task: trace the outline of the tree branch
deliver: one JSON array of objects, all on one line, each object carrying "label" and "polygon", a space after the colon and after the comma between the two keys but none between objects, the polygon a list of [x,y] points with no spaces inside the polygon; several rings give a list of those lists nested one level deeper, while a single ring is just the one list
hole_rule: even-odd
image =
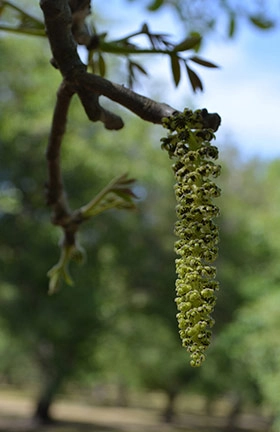
[{"label": "tree branch", "polygon": [[79,90],[86,89],[87,92],[93,92],[99,95],[105,96],[111,100],[123,106],[131,111],[141,118],[149,122],[161,124],[162,118],[172,115],[176,110],[170,106],[164,103],[160,103],[141,95],[123,86],[110,81],[97,75],[86,73],[81,73],[75,77],[76,86]]},{"label": "tree branch", "polygon": [[[71,30],[72,21],[70,8],[67,0],[41,0],[40,4],[44,13],[47,32],[54,59],[59,69],[66,80],[71,84],[75,86],[78,93],[89,118],[94,121],[100,120],[104,122],[106,127],[110,129],[121,127],[121,121],[107,111],[101,108],[95,95],[103,95],[120,104],[129,109],[143,119],[155,123],[161,123],[161,118],[170,115],[176,110],[165,104],[160,104],[150,99],[140,95],[120,85],[112,83],[105,79],[96,75],[85,73],[86,67],[79,58]],[[89,96],[89,91],[92,95],[91,99]]]},{"label": "tree branch", "polygon": [[67,0],[40,0],[40,5],[44,15],[47,34],[54,59],[63,77],[68,77],[78,71],[85,71],[86,67],[82,62],[77,52],[76,45],[71,31],[72,23],[72,16],[70,7]]},{"label": "tree branch", "polygon": [[[117,130],[124,126],[121,118],[100,106],[99,101],[99,95],[104,96],[128,109],[144,120],[154,123],[161,124],[164,117],[168,117],[178,111],[164,103],[158,103],[131,90],[99,76],[86,72],[86,67],[82,62],[77,51],[76,43],[84,43],[88,35],[84,27],[84,21],[89,12],[90,4],[89,0],[47,0],[40,0],[40,5],[44,13],[46,29],[52,52],[54,63],[58,68],[63,76],[63,80],[57,93],[57,99],[55,107],[46,155],[48,164],[47,201],[53,211],[52,222],[62,227],[64,234],[61,258],[59,262],[49,273],[51,280],[50,284],[52,291],[56,286],[61,273],[68,280],[67,264],[74,249],[78,251],[76,240],[76,233],[80,224],[87,219],[87,205],[75,211],[70,209],[63,184],[60,159],[62,140],[66,130],[67,116],[72,96],[77,92],[88,118],[92,121],[102,121],[107,129],[113,129]],[[208,114],[207,110],[203,110],[202,115],[205,126],[216,130],[220,123],[220,117],[216,114]],[[125,184],[129,181],[125,177],[120,184]],[[90,211],[94,200],[89,203]]]},{"label": "tree branch", "polygon": [[71,99],[74,93],[73,87],[63,81],[57,93],[57,99],[54,111],[52,123],[46,155],[48,163],[48,172],[47,193],[46,193],[48,205],[52,206],[54,211],[53,222],[55,224],[61,224],[68,220],[71,214],[64,189],[60,161],[60,152],[63,138],[66,128],[68,110],[70,105]]}]

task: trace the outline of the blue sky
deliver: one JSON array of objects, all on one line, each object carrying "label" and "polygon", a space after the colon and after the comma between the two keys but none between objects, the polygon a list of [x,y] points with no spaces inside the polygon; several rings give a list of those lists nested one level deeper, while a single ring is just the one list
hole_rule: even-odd
[{"label": "blue sky", "polygon": [[[244,158],[257,156],[263,158],[269,159],[280,156],[280,27],[271,31],[261,31],[249,25],[244,24],[239,30],[234,40],[224,40],[220,37],[209,39],[200,56],[210,60],[220,65],[220,69],[208,69],[201,67],[195,68],[202,79],[205,89],[203,93],[192,95],[189,82],[184,78],[178,88],[174,87],[167,58],[151,58],[148,69],[151,74],[137,90],[149,96],[152,89],[157,99],[169,103],[176,108],[183,109],[185,105],[197,108],[206,107],[210,112],[216,111],[222,116],[223,122],[217,136],[218,140],[221,144],[237,145]],[[185,35],[180,25],[176,23],[169,10],[165,9],[159,14],[145,14],[142,7],[133,2],[129,3],[122,0],[116,0],[111,10],[106,9],[106,16],[119,24],[109,33],[113,37],[123,35],[139,28],[143,22],[148,22],[152,31],[162,31],[174,36],[174,41],[180,41]],[[102,10],[102,4],[96,1],[96,8]]]}]

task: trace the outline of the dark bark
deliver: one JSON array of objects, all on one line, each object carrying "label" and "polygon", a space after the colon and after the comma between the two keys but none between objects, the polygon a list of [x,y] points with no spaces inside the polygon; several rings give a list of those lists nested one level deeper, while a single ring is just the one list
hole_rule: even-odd
[{"label": "dark bark", "polygon": [[43,389],[41,394],[39,397],[33,417],[35,421],[41,424],[47,424],[53,421],[51,414],[51,406],[58,391],[61,386],[62,382],[62,377],[53,377],[48,381]]},{"label": "dark bark", "polygon": [[[99,95],[103,95],[124,106],[145,120],[155,123],[161,123],[161,119],[172,114],[176,110],[166,104],[158,103],[148,98],[142,96],[120,85],[112,83],[104,78],[94,75],[86,73],[86,67],[81,61],[77,51],[76,45],[72,31],[72,14],[67,0],[41,0],[40,5],[44,13],[46,28],[54,60],[61,73],[68,83],[74,85],[80,97],[89,119],[95,121],[99,120],[103,121],[108,129],[118,129],[122,126],[120,120],[116,121],[116,115],[110,113],[99,106],[97,98]],[[89,97],[84,97],[86,93]],[[112,118],[110,121],[110,114]]]}]

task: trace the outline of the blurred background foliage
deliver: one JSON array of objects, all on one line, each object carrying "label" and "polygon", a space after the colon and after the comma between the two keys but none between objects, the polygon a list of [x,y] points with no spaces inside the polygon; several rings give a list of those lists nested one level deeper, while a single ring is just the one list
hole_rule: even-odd
[{"label": "blurred background foliage", "polygon": [[[165,419],[170,422],[174,417],[177,397],[186,392],[199,394],[204,398],[206,408],[211,411],[211,405],[217,398],[230,397],[233,402],[230,422],[238,411],[254,407],[279,422],[280,345],[279,284],[280,234],[279,177],[280,161],[242,160],[234,147],[220,142],[223,171],[220,181],[223,193],[220,203],[222,215],[219,220],[221,235],[218,274],[221,286],[216,310],[213,343],[201,371],[189,368],[187,355],[180,346],[176,322],[173,290],[175,279],[172,229],[175,219],[173,189],[173,176],[168,158],[160,149],[161,127],[144,124],[119,108],[126,121],[126,127],[120,132],[104,132],[102,126],[88,122],[77,100],[72,104],[62,156],[65,181],[72,207],[77,207],[86,202],[114,176],[127,172],[138,180],[133,190],[138,197],[136,212],[108,211],[83,227],[79,238],[87,253],[87,262],[82,266],[71,266],[76,286],[65,286],[54,296],[47,296],[47,271],[56,259],[58,253],[59,231],[50,224],[49,212],[44,203],[44,185],[46,177],[44,154],[55,95],[59,80],[57,71],[48,66],[49,49],[46,40],[1,36],[0,41],[0,94],[0,238],[0,379],[3,386],[27,387],[36,392],[34,413],[42,420],[50,415],[49,409],[56,395],[73,385],[89,388],[100,385],[114,385],[118,390],[117,404],[128,404],[130,392],[137,390],[161,390],[166,396]],[[179,6],[179,2],[145,2],[152,10],[166,3]]]}]

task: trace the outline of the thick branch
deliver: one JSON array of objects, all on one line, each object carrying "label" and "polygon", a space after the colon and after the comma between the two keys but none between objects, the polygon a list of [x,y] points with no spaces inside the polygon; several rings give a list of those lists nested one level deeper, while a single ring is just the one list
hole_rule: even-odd
[{"label": "thick branch", "polygon": [[64,77],[68,77],[74,72],[86,70],[86,66],[82,62],[77,52],[76,45],[71,31],[72,25],[72,14],[67,0],[40,0],[40,5],[44,13],[46,29],[54,59],[59,69]]},{"label": "thick branch", "polygon": [[163,117],[171,116],[176,110],[170,106],[164,103],[158,103],[123,86],[112,82],[99,76],[87,73],[81,73],[75,77],[76,84],[78,88],[82,88],[87,90],[87,92],[93,92],[97,94],[105,96],[123,106],[133,112],[138,116],[143,119],[150,122],[160,124]]}]

